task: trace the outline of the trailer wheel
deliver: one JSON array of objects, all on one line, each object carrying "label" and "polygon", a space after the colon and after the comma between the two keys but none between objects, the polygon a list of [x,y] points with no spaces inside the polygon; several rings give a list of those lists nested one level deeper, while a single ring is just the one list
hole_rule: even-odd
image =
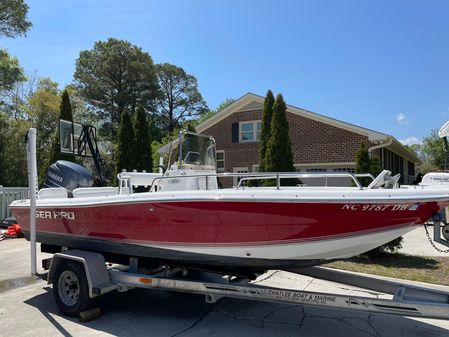
[{"label": "trailer wheel", "polygon": [[445,224],[442,229],[442,234],[445,240],[448,241],[449,241],[449,224]]},{"label": "trailer wheel", "polygon": [[89,296],[88,284],[84,268],[80,263],[74,262],[61,261],[55,271],[53,285],[53,292],[57,305],[64,314],[70,316],[79,316],[79,313],[86,310],[92,305],[92,301]]}]

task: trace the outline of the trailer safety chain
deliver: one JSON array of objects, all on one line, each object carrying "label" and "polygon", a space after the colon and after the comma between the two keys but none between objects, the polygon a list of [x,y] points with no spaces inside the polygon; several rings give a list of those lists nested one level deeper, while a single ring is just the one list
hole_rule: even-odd
[{"label": "trailer safety chain", "polygon": [[[441,253],[449,253],[449,249],[443,250],[436,246],[430,235],[427,227],[429,226],[428,224],[424,224],[424,226],[426,233],[428,239],[430,243],[434,249]],[[438,224],[434,223],[434,226]]]}]

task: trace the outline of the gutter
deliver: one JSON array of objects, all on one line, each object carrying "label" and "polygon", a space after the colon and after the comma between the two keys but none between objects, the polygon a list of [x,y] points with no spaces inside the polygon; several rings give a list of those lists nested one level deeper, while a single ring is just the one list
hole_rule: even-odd
[{"label": "gutter", "polygon": [[369,148],[368,147],[368,151],[371,158],[372,151],[376,150],[380,148],[388,147],[388,146],[392,145],[393,141],[393,138],[389,136],[388,135],[387,141],[383,143],[373,146]]}]

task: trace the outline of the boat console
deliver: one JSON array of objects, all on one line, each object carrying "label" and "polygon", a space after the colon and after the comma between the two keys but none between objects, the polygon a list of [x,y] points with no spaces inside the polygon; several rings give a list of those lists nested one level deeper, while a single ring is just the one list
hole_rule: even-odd
[{"label": "boat console", "polygon": [[168,168],[163,175],[162,179],[158,179],[152,187],[152,191],[168,191],[199,190],[214,189],[218,188],[216,172],[216,151],[215,140],[210,136],[198,134],[187,131],[180,132],[179,138],[171,143],[168,164]]}]

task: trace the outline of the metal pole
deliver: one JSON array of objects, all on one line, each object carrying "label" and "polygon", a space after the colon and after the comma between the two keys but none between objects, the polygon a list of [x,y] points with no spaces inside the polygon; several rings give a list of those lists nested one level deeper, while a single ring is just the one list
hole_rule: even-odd
[{"label": "metal pole", "polygon": [[28,172],[30,195],[30,232],[31,254],[31,275],[37,275],[36,250],[36,200],[38,189],[37,167],[36,152],[36,129],[31,127],[27,133],[26,140],[27,154]]},{"label": "metal pole", "polygon": [[179,134],[179,145],[178,143],[179,149],[179,165],[178,169],[181,170],[182,170],[182,164],[183,158],[182,159],[183,154],[182,152],[183,138],[183,134],[182,130]]},{"label": "metal pole", "polygon": [[161,174],[165,173],[163,171],[164,160],[162,153],[159,158],[159,173]]},{"label": "metal pole", "polygon": [[444,165],[443,169],[446,170],[448,170],[448,144],[447,137],[443,137],[444,151]]}]

